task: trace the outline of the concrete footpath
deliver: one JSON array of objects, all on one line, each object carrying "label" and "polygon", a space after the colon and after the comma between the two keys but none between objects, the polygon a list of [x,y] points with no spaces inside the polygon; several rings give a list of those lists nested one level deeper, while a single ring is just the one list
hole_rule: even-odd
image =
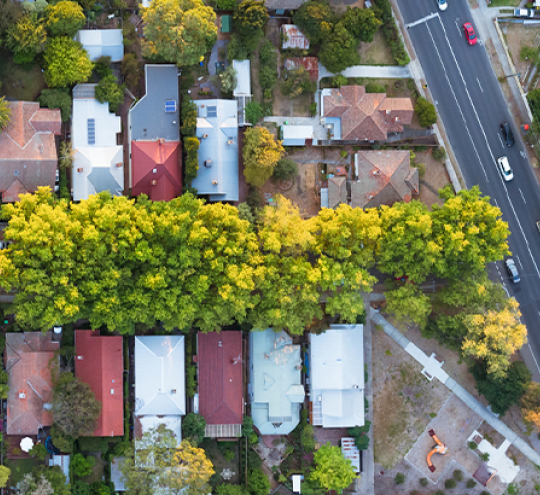
[{"label": "concrete footpath", "polygon": [[406,338],[401,332],[388,322],[380,315],[378,311],[370,307],[369,310],[369,317],[373,323],[382,327],[385,333],[421,364],[425,367],[429,367],[431,375],[439,380],[471,409],[481,417],[520,451],[524,455],[537,466],[540,466],[540,455],[515,433],[477,400],[442,369],[442,363],[438,366],[434,366],[433,359],[429,357],[420,349]]},{"label": "concrete footpath", "polygon": [[[381,66],[360,65],[346,68],[341,74],[346,77],[386,78],[412,78],[411,73],[408,66]],[[318,81],[325,77],[332,77],[336,74],[331,73],[319,62],[319,72]]]}]

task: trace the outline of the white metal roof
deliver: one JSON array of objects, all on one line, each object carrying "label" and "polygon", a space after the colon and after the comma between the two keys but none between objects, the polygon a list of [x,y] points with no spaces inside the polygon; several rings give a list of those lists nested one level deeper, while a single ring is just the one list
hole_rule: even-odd
[{"label": "white metal roof", "polygon": [[349,437],[341,438],[341,452],[345,458],[351,461],[351,465],[355,468],[355,472],[360,472],[360,452],[356,446],[354,438]]},{"label": "white metal roof", "polygon": [[79,30],[75,39],[80,42],[88,53],[92,62],[103,56],[110,56],[112,62],[117,62],[123,60],[124,55],[123,34],[121,29],[109,29],[99,30]]},{"label": "white metal roof", "polygon": [[233,60],[232,65],[236,72],[236,76],[237,84],[235,89],[233,93],[234,97],[241,96],[251,96],[251,84],[250,65],[250,61],[251,60],[247,59],[242,61]]}]

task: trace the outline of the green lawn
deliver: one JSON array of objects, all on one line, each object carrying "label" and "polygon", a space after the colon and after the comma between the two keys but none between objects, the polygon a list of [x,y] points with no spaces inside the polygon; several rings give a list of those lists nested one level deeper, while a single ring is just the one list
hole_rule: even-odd
[{"label": "green lawn", "polygon": [[42,72],[38,65],[24,66],[14,64],[10,53],[5,50],[0,50],[0,82],[2,83],[0,87],[0,96],[6,96],[17,100],[30,101],[34,101],[41,92],[45,85]]},{"label": "green lawn", "polygon": [[519,6],[520,2],[520,0],[491,0],[491,3],[487,6],[492,7],[501,7],[508,6],[515,7]]},{"label": "green lawn", "polygon": [[10,486],[14,486],[23,478],[25,474],[30,473],[34,468],[42,463],[42,462],[36,459],[20,459],[18,460],[8,460],[4,463],[11,471],[11,476],[9,482]]}]

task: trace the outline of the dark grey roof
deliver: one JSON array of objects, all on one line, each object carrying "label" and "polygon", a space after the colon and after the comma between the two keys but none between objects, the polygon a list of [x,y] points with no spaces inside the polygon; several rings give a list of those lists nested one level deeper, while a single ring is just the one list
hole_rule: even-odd
[{"label": "dark grey roof", "polygon": [[268,10],[297,10],[304,2],[304,0],[268,0],[264,3]]},{"label": "dark grey roof", "polygon": [[109,168],[93,168],[92,172],[88,175],[88,179],[94,187],[97,193],[105,191],[109,191],[113,195],[119,195],[123,192],[123,188],[113,177]]},{"label": "dark grey roof", "polygon": [[[179,109],[178,68],[174,65],[145,65],[146,95],[130,109],[130,140],[149,140],[164,139],[170,141],[176,141],[180,140],[179,125]],[[172,112],[165,112],[165,100],[176,100],[176,110]]]}]

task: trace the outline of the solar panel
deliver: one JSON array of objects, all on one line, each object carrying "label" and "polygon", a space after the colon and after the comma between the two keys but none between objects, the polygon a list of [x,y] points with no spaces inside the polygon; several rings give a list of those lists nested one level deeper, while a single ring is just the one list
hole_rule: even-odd
[{"label": "solar panel", "polygon": [[176,111],[176,100],[165,100],[165,112],[168,113],[172,113]]},{"label": "solar panel", "polygon": [[217,106],[208,106],[207,109],[207,117],[217,117]]},{"label": "solar panel", "polygon": [[87,121],[88,141],[88,145],[95,145],[95,119],[91,118],[90,117]]}]

